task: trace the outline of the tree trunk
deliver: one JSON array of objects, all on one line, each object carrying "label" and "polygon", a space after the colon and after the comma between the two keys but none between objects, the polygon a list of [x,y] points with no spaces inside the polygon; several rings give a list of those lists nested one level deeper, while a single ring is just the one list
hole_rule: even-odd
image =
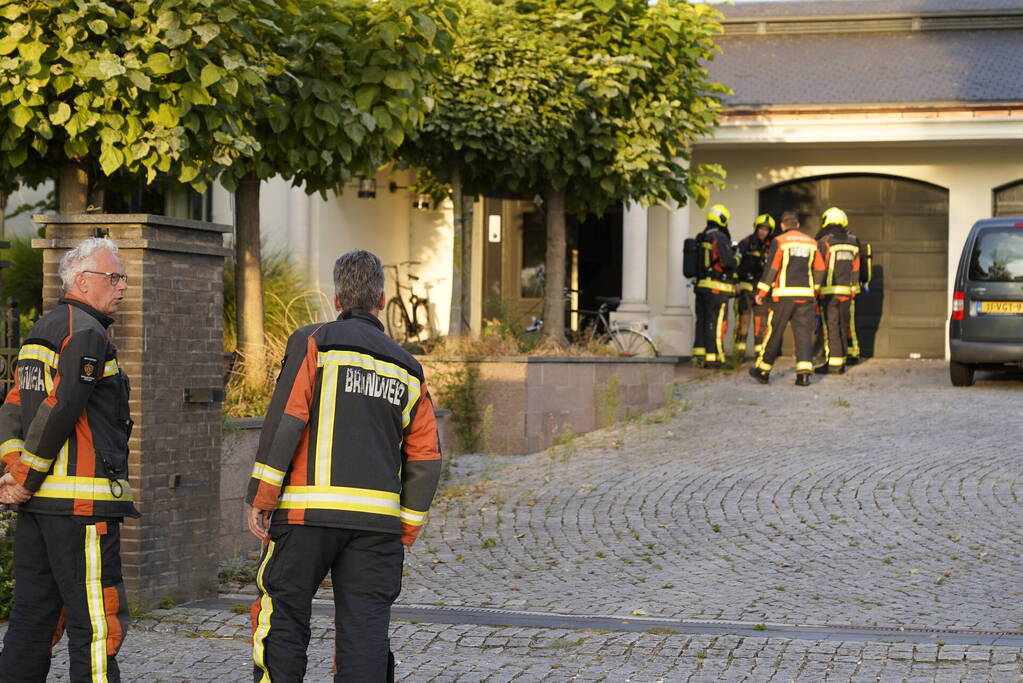
[{"label": "tree trunk", "polygon": [[566,229],[565,214],[565,191],[552,188],[548,188],[545,193],[547,240],[546,244],[543,336],[562,345],[567,345],[564,322],[565,316]]},{"label": "tree trunk", "polygon": [[237,349],[242,361],[241,366],[246,385],[253,386],[266,379],[264,329],[263,292],[260,246],[260,210],[259,206],[260,180],[250,173],[241,180],[235,193],[235,286],[237,329]]},{"label": "tree trunk", "polygon": [[462,328],[463,332],[471,332],[472,300],[472,260],[473,238],[473,214],[474,196],[463,194],[462,199],[463,206],[462,213],[462,264],[461,304]]},{"label": "tree trunk", "polygon": [[88,207],[89,195],[89,176],[84,164],[74,161],[68,161],[60,166],[58,182],[59,187],[58,208],[60,214],[65,215],[84,213]]},{"label": "tree trunk", "polygon": [[457,166],[452,172],[453,223],[452,272],[448,335],[454,337],[463,334],[463,293],[464,245],[463,200],[460,170]]}]

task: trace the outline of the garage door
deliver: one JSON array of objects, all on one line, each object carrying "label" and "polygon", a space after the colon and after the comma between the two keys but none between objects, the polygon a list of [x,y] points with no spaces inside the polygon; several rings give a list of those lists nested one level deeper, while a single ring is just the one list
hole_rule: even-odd
[{"label": "garage door", "polygon": [[877,175],[837,175],[804,179],[767,188],[760,192],[760,211],[777,215],[786,210],[798,211],[805,231],[813,235],[820,229],[820,214],[829,206],[839,206],[849,215],[851,232],[874,247],[874,277],[870,290],[856,299],[856,320],[864,355],[883,357],[905,357],[915,354],[925,357],[943,358],[945,321],[947,314],[948,212],[948,192],[943,188],[903,178]]},{"label": "garage door", "polygon": [[998,188],[994,191],[994,216],[1023,216],[1023,180],[1022,181]]}]

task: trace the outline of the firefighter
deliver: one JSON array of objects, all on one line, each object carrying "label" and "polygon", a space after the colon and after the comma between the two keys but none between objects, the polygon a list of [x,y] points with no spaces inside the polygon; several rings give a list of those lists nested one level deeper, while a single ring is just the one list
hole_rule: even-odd
[{"label": "firefighter", "polygon": [[730,213],[724,205],[716,204],[711,207],[707,214],[707,225],[698,238],[698,273],[696,285],[696,315],[693,359],[709,368],[719,367],[725,359],[724,350],[724,339],[727,328],[727,304],[735,289],[733,278],[737,265],[728,228]]},{"label": "firefighter", "polygon": [[859,286],[860,278],[860,248],[858,239],[847,231],[848,219],[844,211],[836,207],[831,207],[824,212],[821,219],[822,229],[818,238],[818,248],[825,266],[825,274],[820,291],[821,329],[827,370],[833,373],[844,374],[848,340],[850,332],[851,306]]},{"label": "firefighter", "polygon": [[756,304],[754,291],[762,273],[767,252],[775,226],[775,219],[768,214],[761,214],[754,220],[754,232],[740,241],[737,248],[738,270],[737,284],[738,288],[735,300],[736,324],[734,347],[741,357],[746,354],[749,323],[752,317],[754,344],[754,353],[758,355],[762,346],[768,309],[767,304]]},{"label": "firefighter", "polygon": [[[856,365],[860,360],[861,352],[856,323],[856,296],[851,300],[848,334],[848,342],[846,352],[846,365]],[[869,287],[872,277],[872,245],[868,243],[861,243],[857,240],[860,250],[860,276],[856,288],[857,295],[863,291],[869,291]]]},{"label": "firefighter", "polygon": [[305,674],[312,598],[328,571],[332,574],[335,603],[335,681],[374,683],[395,680],[388,636],[391,605],[400,592],[404,546],[411,546],[424,524],[442,471],[434,410],[420,363],[386,335],[378,316],[384,304],[384,276],[380,260],[370,252],[356,249],[341,256],[334,267],[336,321],[299,328],[288,341],[283,367],[265,419],[247,495],[249,531],[265,542],[256,584],[260,595],[252,606],[254,682],[302,681]]},{"label": "firefighter", "polygon": [[750,372],[751,377],[766,385],[775,360],[780,352],[786,325],[791,321],[795,340],[796,364],[796,385],[807,386],[811,383],[814,319],[814,301],[822,280],[824,266],[815,240],[799,230],[798,216],[793,212],[784,212],[781,221],[781,234],[772,240],[763,272],[757,286],[756,303],[761,305],[769,294],[772,299],[767,324],[766,340]]},{"label": "firefighter", "polygon": [[9,625],[0,657],[0,680],[4,683],[38,683],[47,679],[53,646],[67,629],[70,681],[100,683],[120,681],[116,656],[127,628],[128,611],[120,559],[119,528],[123,517],[137,517],[127,473],[128,443],[131,430],[128,383],[107,332],[124,297],[128,282],[111,239],[90,237],[63,255],[58,270],[65,292],[56,307],[36,322],[19,352],[14,385],[0,411],[0,450],[6,472],[0,480],[0,502],[19,504],[14,544],[15,587]]}]

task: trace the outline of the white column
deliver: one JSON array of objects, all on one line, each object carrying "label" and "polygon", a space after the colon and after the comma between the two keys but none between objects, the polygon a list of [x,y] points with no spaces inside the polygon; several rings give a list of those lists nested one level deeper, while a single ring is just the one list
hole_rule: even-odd
[{"label": "white column", "polygon": [[300,187],[290,186],[287,201],[287,233],[288,245],[293,255],[295,264],[302,268],[303,273],[310,282],[315,281],[316,264],[310,263],[310,233],[311,229],[309,217],[310,202],[312,198]]},{"label": "white column", "polygon": [[684,277],[682,266],[684,240],[690,236],[690,205],[679,207],[676,202],[671,202],[668,209],[667,272],[666,276],[665,309],[655,320],[654,331],[655,340],[662,355],[675,355],[686,356],[690,355],[692,346],[693,318],[690,302],[691,290],[689,283]]},{"label": "white column", "polygon": [[617,310],[616,319],[639,319],[649,316],[649,307],[647,301],[647,262],[648,210],[635,202],[630,201],[625,204],[623,214],[623,246],[622,301]]}]

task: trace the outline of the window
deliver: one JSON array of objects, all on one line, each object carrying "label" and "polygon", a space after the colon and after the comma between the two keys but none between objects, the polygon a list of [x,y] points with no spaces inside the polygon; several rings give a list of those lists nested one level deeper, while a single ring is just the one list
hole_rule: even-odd
[{"label": "window", "polygon": [[969,279],[973,281],[1004,282],[1012,282],[1023,281],[1023,230],[1010,228],[1008,229],[990,229],[981,232],[975,242],[969,268]]}]

